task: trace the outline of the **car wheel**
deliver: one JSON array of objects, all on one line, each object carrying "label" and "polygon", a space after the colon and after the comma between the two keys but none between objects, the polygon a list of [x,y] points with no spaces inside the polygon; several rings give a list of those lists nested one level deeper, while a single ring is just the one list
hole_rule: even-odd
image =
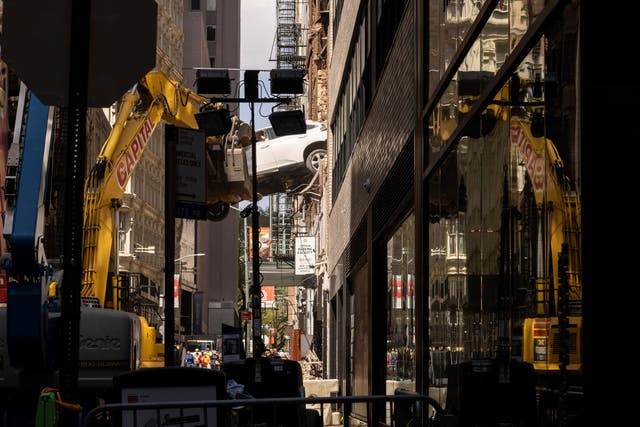
[{"label": "car wheel", "polygon": [[321,161],[326,157],[326,150],[322,148],[317,148],[310,151],[307,155],[305,160],[305,164],[308,170],[315,173],[319,169]]}]

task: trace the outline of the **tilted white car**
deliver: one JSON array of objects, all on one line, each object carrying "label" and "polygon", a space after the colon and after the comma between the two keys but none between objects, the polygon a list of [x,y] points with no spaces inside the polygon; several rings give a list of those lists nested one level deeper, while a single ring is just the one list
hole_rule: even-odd
[{"label": "tilted white car", "polygon": [[[259,186],[258,191],[264,195],[276,192],[284,192],[294,187],[315,174],[326,156],[327,131],[324,122],[306,120],[307,130],[305,134],[288,135],[277,137],[271,127],[262,128],[256,131],[256,169]],[[252,148],[249,144],[245,149],[250,174],[252,171]]]}]

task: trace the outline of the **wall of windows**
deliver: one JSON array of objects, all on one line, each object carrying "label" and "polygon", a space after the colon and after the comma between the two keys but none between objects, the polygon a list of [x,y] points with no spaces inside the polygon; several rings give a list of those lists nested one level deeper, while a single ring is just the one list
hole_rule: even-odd
[{"label": "wall of windows", "polygon": [[333,196],[337,195],[345,173],[359,133],[364,123],[365,115],[372,97],[372,90],[370,72],[371,51],[370,34],[370,14],[367,7],[367,13],[363,13],[360,23],[351,57],[347,64],[342,94],[337,103],[335,117],[332,124],[333,144],[333,156],[334,162],[333,169]]},{"label": "wall of windows", "polygon": [[[435,104],[427,105],[428,121],[425,161],[428,171],[425,223],[429,242],[428,266],[430,387],[445,387],[451,378],[450,368],[467,362],[485,360],[490,371],[492,361],[530,362],[541,378],[558,369],[560,339],[568,344],[566,370],[577,377],[581,362],[579,339],[582,307],[581,278],[581,229],[579,190],[577,185],[580,181],[575,130],[576,112],[562,108],[574,104],[576,47],[575,39],[562,33],[563,22],[560,18],[543,27],[537,19],[551,13],[551,2],[544,10],[542,2],[496,1],[494,9],[467,7],[469,2],[449,2],[444,10],[436,8],[441,2],[432,1],[430,11],[436,14],[430,22],[431,47],[442,53],[432,58],[435,64],[456,68],[425,73],[433,83]],[[540,327],[533,338],[530,329],[568,314],[568,330],[563,338]],[[475,32],[478,36],[467,45],[448,45],[462,29]],[[484,23],[481,27],[466,26],[484,18]],[[556,43],[560,35],[564,43]]]},{"label": "wall of windows", "polygon": [[[334,18],[344,15],[339,39],[333,38],[337,53],[332,90],[332,202],[327,230],[336,236],[328,246],[332,307],[343,352],[331,353],[344,395],[363,389],[366,375],[373,393],[393,393],[397,386],[435,395],[451,412],[464,413],[472,400],[479,424],[546,425],[557,414],[560,365],[566,374],[563,385],[580,384],[582,292],[580,170],[578,58],[578,9],[575,2],[523,0],[396,2],[373,0],[356,3],[336,2]],[[359,358],[358,349],[368,331],[370,359]],[[377,162],[386,158],[401,166],[402,174]],[[409,141],[408,150],[392,149],[399,140]],[[360,14],[352,29],[347,29],[356,10]],[[504,418],[481,420],[483,413]],[[417,38],[407,37],[415,25]],[[473,387],[479,383],[487,392]],[[346,42],[343,33],[353,36]]]},{"label": "wall of windows", "polygon": [[[415,255],[414,248],[415,218],[411,214],[387,242],[387,331],[386,348],[387,380],[411,383],[415,383],[415,348],[416,344],[415,327]],[[413,389],[416,385],[406,385]]]}]

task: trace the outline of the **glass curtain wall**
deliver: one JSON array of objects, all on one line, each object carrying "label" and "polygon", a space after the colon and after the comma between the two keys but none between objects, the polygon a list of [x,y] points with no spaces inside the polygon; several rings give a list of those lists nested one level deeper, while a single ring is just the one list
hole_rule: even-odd
[{"label": "glass curtain wall", "polygon": [[[545,1],[495,1],[495,8],[466,51],[427,119],[427,141],[425,163],[429,168],[427,218],[429,249],[427,256],[428,268],[430,387],[435,388],[447,387],[451,366],[473,360],[512,360],[530,362],[544,385],[553,387],[563,378],[557,373],[568,373],[572,381],[580,374],[581,275],[579,175],[575,108],[575,39],[558,43],[561,31],[553,22],[529,44],[533,47],[521,52],[522,61],[511,64],[505,83],[488,103],[478,104],[510,56],[544,12]],[[456,1],[430,1],[429,39],[432,65],[428,73],[431,88],[436,88],[447,67],[452,63],[464,37],[483,6],[482,2]]]},{"label": "glass curtain wall", "polygon": [[414,248],[415,220],[412,213],[402,224],[399,228],[387,242],[387,352],[386,356],[387,372],[387,381],[402,382],[402,387],[412,390],[415,390],[415,311],[415,271]]}]

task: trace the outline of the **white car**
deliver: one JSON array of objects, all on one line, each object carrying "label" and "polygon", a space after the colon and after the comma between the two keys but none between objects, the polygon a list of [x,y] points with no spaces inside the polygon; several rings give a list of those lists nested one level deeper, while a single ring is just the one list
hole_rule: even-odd
[{"label": "white car", "polygon": [[[315,174],[326,156],[327,132],[325,124],[321,122],[306,120],[307,129],[305,134],[300,134],[276,136],[271,127],[262,128],[256,131],[256,169],[259,186],[258,191],[264,195],[276,192],[284,192],[302,182]],[[250,175],[252,171],[252,148],[249,144],[245,149]]]}]

